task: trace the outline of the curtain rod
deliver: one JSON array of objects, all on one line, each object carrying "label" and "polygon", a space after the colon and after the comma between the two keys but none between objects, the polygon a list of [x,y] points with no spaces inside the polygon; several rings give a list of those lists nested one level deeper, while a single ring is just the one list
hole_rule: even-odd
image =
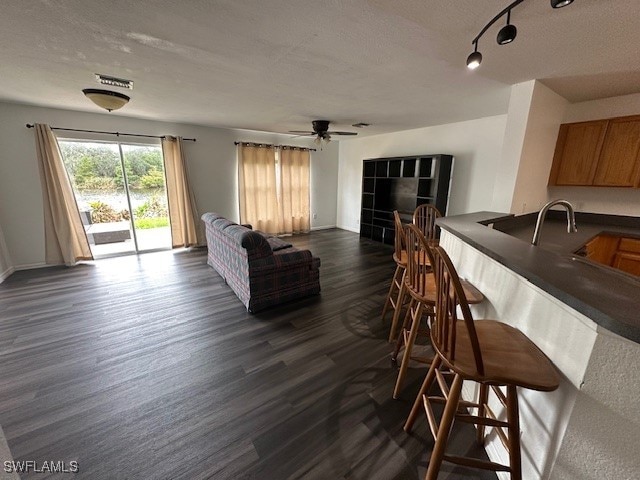
[{"label": "curtain rod", "polygon": [[243,145],[263,147],[285,148],[296,149],[306,150],[313,151],[317,151],[316,149],[307,147],[292,146],[286,145],[276,145],[263,143],[247,142],[241,142],[235,141],[234,144],[237,145]]},{"label": "curtain rod", "polygon": [[[150,138],[164,138],[164,136],[150,135],[140,134],[126,133],[105,131],[101,131],[80,129],[76,129],[56,127],[49,127],[53,130],[57,130],[77,132],[90,133],[107,134],[119,136],[128,136]],[[182,138],[186,141],[191,141],[195,142],[197,140],[194,138]],[[34,128],[34,124],[26,124],[26,128]]]}]

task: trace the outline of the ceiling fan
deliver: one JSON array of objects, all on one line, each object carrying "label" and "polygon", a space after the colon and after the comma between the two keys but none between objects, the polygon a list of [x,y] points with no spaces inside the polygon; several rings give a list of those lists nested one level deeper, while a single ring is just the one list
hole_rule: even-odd
[{"label": "ceiling fan", "polygon": [[288,133],[293,133],[302,136],[315,136],[314,143],[319,144],[323,141],[327,142],[331,141],[331,135],[350,136],[358,135],[356,132],[332,131],[328,131],[329,127],[330,121],[326,120],[316,120],[312,121],[312,131],[291,131]]}]

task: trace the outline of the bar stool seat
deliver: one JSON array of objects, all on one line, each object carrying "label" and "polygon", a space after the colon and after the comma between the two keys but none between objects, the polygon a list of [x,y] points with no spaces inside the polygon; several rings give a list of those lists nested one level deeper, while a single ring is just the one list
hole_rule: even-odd
[{"label": "bar stool seat", "polygon": [[[473,321],[478,341],[481,347],[484,372],[478,371],[468,330],[461,320],[456,326],[455,362],[444,361],[445,365],[454,372],[462,375],[467,379],[489,384],[515,384],[521,387],[542,391],[551,391],[556,389],[558,385],[558,378],[556,370],[550,363],[546,355],[537,348],[526,335],[517,329],[500,321],[484,319]],[[437,346],[433,347],[438,351]]]}]

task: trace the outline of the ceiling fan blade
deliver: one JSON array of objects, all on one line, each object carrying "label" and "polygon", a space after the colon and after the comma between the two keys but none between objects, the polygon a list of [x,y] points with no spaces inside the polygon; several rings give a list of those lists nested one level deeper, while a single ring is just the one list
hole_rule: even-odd
[{"label": "ceiling fan blade", "polygon": [[302,135],[317,135],[317,133],[316,132],[308,131],[290,131],[287,133],[290,133]]},{"label": "ceiling fan blade", "polygon": [[328,133],[332,135],[338,135],[349,136],[353,136],[359,134],[356,132],[352,132],[334,131],[330,131],[326,133]]},{"label": "ceiling fan blade", "polygon": [[316,135],[304,134],[298,134],[300,135],[295,135],[290,138],[294,139],[304,137],[312,137]]}]

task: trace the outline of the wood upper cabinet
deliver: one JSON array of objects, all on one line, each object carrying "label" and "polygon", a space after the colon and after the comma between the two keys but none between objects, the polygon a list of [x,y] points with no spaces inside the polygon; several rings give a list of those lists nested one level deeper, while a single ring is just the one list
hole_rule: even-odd
[{"label": "wood upper cabinet", "polygon": [[638,177],[640,173],[640,116],[610,119],[595,175],[593,185],[602,186],[612,186],[633,187],[638,186]]},{"label": "wood upper cabinet", "polygon": [[640,187],[640,116],[631,116],[610,119],[561,125],[556,146],[553,163],[549,180],[549,185],[601,186],[618,187]]},{"label": "wood upper cabinet", "polygon": [[595,174],[598,161],[607,128],[607,120],[593,121],[561,125],[556,146],[550,181],[551,185],[591,185]]}]

